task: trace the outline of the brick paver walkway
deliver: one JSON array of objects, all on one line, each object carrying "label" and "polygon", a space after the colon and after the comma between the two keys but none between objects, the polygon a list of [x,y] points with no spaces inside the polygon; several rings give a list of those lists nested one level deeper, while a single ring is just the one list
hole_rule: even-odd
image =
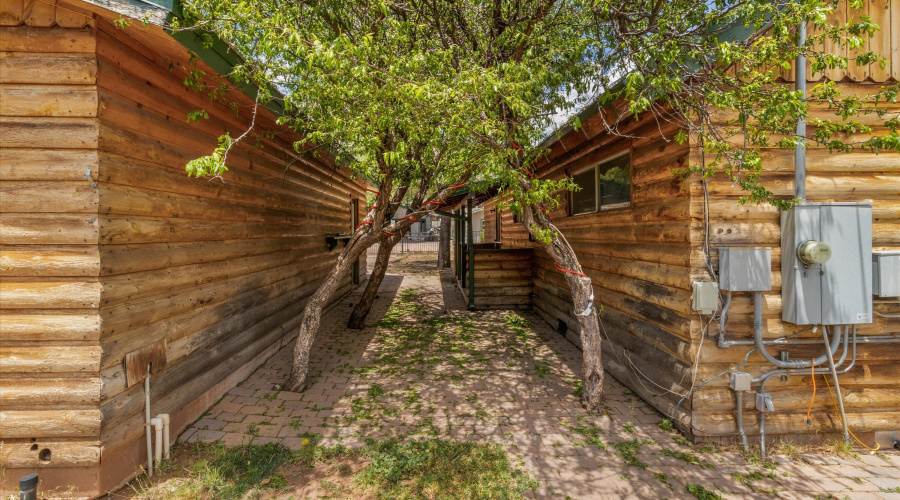
[{"label": "brick paver walkway", "polygon": [[316,434],[323,436],[320,442],[357,447],[368,437],[442,438],[500,443],[517,464],[524,466],[542,485],[535,495],[542,498],[694,498],[686,490],[687,484],[698,484],[726,498],[803,498],[900,499],[900,457],[896,454],[862,455],[854,459],[829,456],[775,457],[779,465],[767,468],[748,463],[740,453],[693,450],[679,435],[659,428],[660,415],[616,381],[607,376],[605,416],[590,416],[581,408],[576,394],[581,352],[532,313],[467,312],[449,273],[441,277],[433,264],[435,256],[412,254],[394,261],[369,319],[370,327],[361,331],[346,329],[345,322],[355,297],[346,298],[323,318],[323,328],[312,352],[313,385],[302,395],[279,390],[289,374],[290,348],[285,348],[228,394],[179,438],[188,442],[218,440],[227,444],[280,442],[296,450]]}]

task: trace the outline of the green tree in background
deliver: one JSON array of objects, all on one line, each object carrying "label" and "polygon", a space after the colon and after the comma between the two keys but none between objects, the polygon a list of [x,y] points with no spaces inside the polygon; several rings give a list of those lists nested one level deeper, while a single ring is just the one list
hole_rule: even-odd
[{"label": "green tree in background", "polygon": [[[819,1],[597,0],[314,0],[233,2],[197,0],[185,3],[186,16],[173,29],[199,29],[219,36],[246,58],[230,75],[233,81],[283,93],[262,92],[260,100],[281,99],[289,115],[281,121],[304,134],[298,152],[308,142],[330,150],[341,164],[380,187],[376,205],[353,235],[328,277],[307,305],[298,335],[290,388],[301,391],[307,383],[309,354],[324,304],[349,266],[367,247],[409,227],[411,221],[390,222],[390,210],[416,185],[411,217],[417,219],[435,209],[457,186],[475,177],[500,184],[502,203],[520,217],[537,244],[565,274],[579,324],[583,351],[583,402],[589,410],[600,410],[603,381],[600,333],[591,280],[585,275],[570,244],[548,215],[559,203],[559,193],[575,187],[569,179],[537,180],[532,172],[545,153],[538,144],[580,105],[601,96],[608,131],[615,134],[623,119],[648,114],[677,124],[682,131],[672,140],[691,141],[703,150],[705,162],[685,172],[728,175],[747,190],[747,200],[785,204],[759,183],[759,148],[774,144],[786,148],[812,139],[837,150],[859,147],[878,150],[897,149],[896,116],[881,113],[876,104],[895,98],[896,89],[884,89],[873,96],[843,98],[833,84],[810,91],[810,97],[833,106],[835,119],[812,123],[810,136],[795,134],[796,120],[807,115],[808,99],[777,80],[777,73],[801,52],[808,55],[816,69],[879,62],[876,55],[855,53],[851,60],[815,49],[825,42],[855,49],[878,28],[865,18],[834,27],[826,21],[834,3]],[[890,131],[856,145],[843,133],[864,129],[854,117],[876,112]],[[231,138],[225,137],[219,150],[188,165],[192,175],[221,175]],[[816,27],[806,44],[797,46],[796,29],[803,21]],[[568,124],[580,127],[577,117]]]}]

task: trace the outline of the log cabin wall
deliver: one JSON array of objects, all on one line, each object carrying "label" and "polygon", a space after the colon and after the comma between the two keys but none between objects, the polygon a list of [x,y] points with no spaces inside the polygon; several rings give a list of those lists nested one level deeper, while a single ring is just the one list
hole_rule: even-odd
[{"label": "log cabin wall", "polygon": [[[10,2],[4,1],[2,101],[3,233],[3,342],[0,346],[0,432],[5,489],[14,487],[19,476],[40,467],[44,487],[74,485],[87,495],[107,491],[135,473],[146,457],[143,441],[143,388],[124,385],[124,354],[165,338],[168,365],[151,379],[152,413],[171,413],[173,438],[227,391],[290,340],[306,302],[340,251],[329,251],[324,237],[351,230],[351,199],[364,207],[364,184],[345,181],[349,172],[335,167],[326,153],[297,155],[291,147],[298,136],[275,125],[275,115],[260,107],[255,129],[273,132],[238,145],[228,156],[229,170],[220,180],[190,179],[184,171],[187,161],[212,151],[220,134],[240,135],[251,125],[254,100],[237,91],[228,93],[221,104],[186,88],[183,79],[194,69],[203,71],[208,85],[224,83],[214,70],[158,28],[134,22],[123,30],[111,24],[118,16],[85,4],[59,4],[40,28],[22,20],[22,11],[35,18],[35,9],[21,9],[19,21],[12,20]],[[84,26],[70,26],[57,19],[62,12],[84,12]],[[204,108],[210,117],[189,123],[187,113]],[[346,278],[334,300],[351,290],[353,278]],[[43,449],[51,449],[52,460],[40,460]],[[365,273],[364,255],[358,270]],[[90,166],[90,180],[82,178]]]},{"label": "log cabin wall", "polygon": [[98,157],[99,132],[95,22],[91,16],[39,8],[25,12],[3,1],[0,11],[0,470],[0,489],[9,493],[23,473],[59,466],[58,482],[83,482],[89,492],[97,489],[96,471],[101,459],[100,307],[102,287],[100,283]]},{"label": "log cabin wall", "polygon": [[[680,181],[671,174],[671,168],[702,163],[697,149],[670,143],[673,131],[659,129],[649,117],[644,124],[627,123],[620,131],[637,136],[632,141],[632,206],[618,215],[614,212],[567,216],[566,204],[552,216],[576,250],[586,273],[593,279],[597,301],[605,307],[600,317],[612,343],[604,342],[606,368],[618,379],[669,417],[690,386],[692,360],[700,350],[697,378],[701,383],[742,362],[750,347],[719,348],[710,340],[701,345],[703,326],[690,308],[691,281],[708,281],[703,184],[699,177]],[[900,157],[895,153],[831,153],[825,148],[811,147],[807,153],[807,196],[809,201],[873,201],[873,249],[900,250],[900,187]],[[764,296],[765,339],[802,331],[803,327],[781,323],[780,230],[779,211],[769,206],[739,206],[740,190],[720,176],[708,179],[711,259],[713,268],[718,270],[718,246],[771,246],[772,252],[773,290]],[[850,428],[871,446],[875,430],[897,430],[896,416],[900,408],[900,345],[894,344],[860,345],[856,368],[840,377]],[[878,64],[859,67],[851,60],[849,68],[816,75],[808,72],[809,86],[833,78],[845,95],[870,95],[884,85],[900,81],[900,1],[869,0],[862,10],[882,28],[860,51],[875,50],[889,61],[885,69]],[[767,432],[802,441],[820,439],[842,428],[830,398],[820,392],[813,405],[812,426],[806,425],[806,410],[813,392],[809,377],[772,378],[767,385],[777,408],[767,419]],[[684,399],[675,418],[697,440],[733,440],[736,435],[734,395],[723,376]],[[536,176],[556,178],[614,155],[625,148],[626,139],[605,135],[595,113],[579,131],[569,131],[549,146],[548,161],[540,164]],[[570,340],[578,344],[577,330],[563,277],[545,257],[534,260],[534,307],[553,327],[565,322]],[[790,198],[794,193],[793,150],[769,149],[763,151],[763,183],[778,196]],[[751,340],[752,307],[749,294],[735,293],[728,321],[728,340]],[[507,213],[501,213],[503,248],[532,246],[523,227]],[[859,328],[860,335],[899,333],[900,320],[875,317],[874,323]],[[758,431],[754,397],[744,400],[744,423],[751,440]],[[743,369],[757,376],[772,367],[755,353]],[[812,358],[821,353],[819,346],[790,347],[792,359]],[[495,240],[494,225],[496,202],[492,202],[485,215],[486,240]],[[900,312],[897,300],[875,300],[875,311],[896,315]],[[812,108],[809,119],[834,117],[826,108]],[[837,17],[859,14],[843,4],[838,10]],[[877,125],[873,117],[859,117],[864,124]],[[793,70],[782,73],[785,81],[792,82]],[[900,105],[886,103],[884,108],[896,112]],[[875,127],[873,134],[886,134],[885,127]],[[659,193],[643,201],[646,191]],[[644,163],[645,151],[656,152]]]},{"label": "log cabin wall", "polygon": [[[807,199],[811,202],[848,201],[873,201],[873,250],[900,250],[900,156],[896,153],[831,153],[825,148],[812,145],[807,150]],[[713,269],[718,270],[718,248],[726,246],[760,246],[772,249],[772,290],[764,295],[764,338],[773,340],[808,328],[781,322],[780,211],[770,206],[739,205],[740,190],[719,175],[708,180],[711,259]],[[870,446],[874,443],[873,431],[897,430],[896,416],[900,410],[900,343],[859,345],[856,367],[839,378],[850,429]],[[849,9],[845,1],[839,5],[834,16],[837,22],[867,14],[880,28],[859,51],[871,50],[885,58],[887,64],[856,65],[851,52],[849,67],[816,74],[807,69],[807,88],[829,80],[837,82],[842,95],[870,96],[884,86],[900,82],[900,0],[867,0],[860,10]],[[812,407],[812,426],[806,424],[806,413],[814,390],[810,376],[782,379],[774,376],[766,385],[777,410],[767,416],[766,433],[787,435],[798,441],[816,440],[841,431],[842,426],[830,397],[822,392],[822,380]],[[725,376],[715,380],[692,394],[692,432],[700,439],[731,439],[736,434],[735,399]],[[704,190],[701,178],[691,180],[691,280],[706,281],[710,279],[705,252]],[[778,197],[792,198],[794,193],[794,151],[774,148],[762,150],[762,183]],[[701,350],[697,379],[702,382],[742,362],[750,347],[740,345],[721,350],[710,341]],[[752,340],[753,307],[749,293],[735,293],[728,317],[727,340]],[[859,326],[859,335],[900,333],[900,320],[875,317],[873,324]],[[758,434],[758,414],[753,396],[744,399],[744,424],[751,440]],[[779,350],[789,350],[791,359],[810,359],[824,352],[822,347],[817,345],[769,349],[777,358]],[[758,376],[773,367],[755,352],[742,370]],[[900,313],[898,301],[875,298],[875,310],[894,315]],[[888,133],[882,121],[871,116],[853,117],[874,128],[871,135]],[[823,106],[811,107],[808,120],[835,119],[834,113]],[[690,327],[696,351],[703,326],[695,314]],[[785,82],[794,82],[794,68],[781,73]],[[690,163],[701,164],[699,152],[692,148]],[[884,109],[895,113],[900,111],[898,103],[886,103]],[[858,140],[865,140],[869,135],[858,134]],[[820,339],[821,332],[806,338]]]},{"label": "log cabin wall", "polygon": [[[900,250],[900,157],[896,152],[879,154],[865,152],[831,153],[825,148],[812,146],[807,151],[807,198],[809,202],[873,201],[873,250]],[[773,339],[803,331],[809,328],[782,322],[780,212],[771,206],[739,205],[740,191],[724,178],[718,176],[708,179],[711,264],[718,271],[718,248],[732,246],[770,247],[772,254],[772,290],[764,294],[764,339]],[[857,363],[851,371],[839,378],[850,429],[866,443],[873,445],[873,431],[897,430],[896,416],[900,410],[900,343],[868,344],[859,344]],[[767,417],[766,434],[791,434],[797,440],[820,439],[823,434],[840,432],[842,427],[830,397],[822,391],[823,381],[818,379],[819,389],[811,412],[812,426],[806,424],[806,414],[813,392],[812,382],[809,375],[785,380],[775,376],[765,387],[772,396],[776,410]],[[697,437],[713,439],[735,435],[734,397],[725,375],[693,393],[692,430]],[[692,179],[691,186],[692,281],[710,281],[704,246],[705,232],[703,187],[701,179]],[[792,198],[794,191],[793,150],[769,149],[763,151],[762,183],[779,197]],[[738,346],[722,349],[708,341],[702,348],[697,379],[703,381],[742,362],[751,346]],[[728,315],[727,340],[752,341],[753,306],[750,293],[735,292]],[[859,325],[860,336],[900,333],[900,320],[875,317],[872,325]],[[790,359],[811,359],[824,352],[821,345],[769,348],[776,358],[780,351],[790,351]],[[849,82],[840,82],[842,92],[866,94],[882,86],[881,81]],[[773,367],[757,353],[753,353],[742,370],[758,376]],[[758,418],[753,397],[744,400],[744,423],[753,438]],[[900,311],[898,300],[876,299],[874,309],[883,313],[897,315]],[[703,326],[695,314],[690,328],[697,348]],[[828,110],[813,109],[810,116],[825,118]],[[802,338],[821,339],[821,330],[816,334],[805,334]],[[699,153],[692,151],[690,161],[700,163]],[[884,127],[875,127],[873,134],[887,133]],[[900,104],[885,106],[895,112],[900,111]]]},{"label": "log cabin wall", "polygon": [[[475,299],[474,304],[476,309],[527,309],[531,307],[533,290],[531,265],[532,261],[532,249],[507,249],[479,248],[476,243],[474,263],[475,267],[474,271],[475,281]],[[464,298],[468,301],[468,287],[462,287]],[[468,253],[465,257],[468,263]]]},{"label": "log cabin wall", "polygon": [[[607,371],[665,414],[672,414],[679,398],[672,394],[685,392],[690,382],[690,248],[689,180],[672,177],[671,169],[686,166],[690,147],[661,139],[659,124],[649,116],[638,122],[630,119],[621,124],[620,133],[629,137],[607,133],[600,116],[596,114],[584,121],[582,129],[569,132],[549,146],[548,156],[535,171],[535,177],[557,179],[625,153],[631,156],[631,202],[630,207],[569,216],[569,196],[559,192],[560,208],[551,211],[552,219],[573,246],[585,271],[593,281],[597,306],[603,307],[604,345]],[[535,249],[533,264],[533,309],[552,326],[566,333],[568,339],[580,346],[578,328],[564,276],[542,250]],[[510,210],[501,210],[501,248],[533,248],[524,227],[515,221]],[[496,240],[495,225],[497,199],[490,201],[485,211],[486,241]],[[662,131],[670,140],[678,129],[663,127]],[[690,400],[680,406],[681,415],[690,410]],[[639,367],[645,379],[637,379],[632,365]]]}]

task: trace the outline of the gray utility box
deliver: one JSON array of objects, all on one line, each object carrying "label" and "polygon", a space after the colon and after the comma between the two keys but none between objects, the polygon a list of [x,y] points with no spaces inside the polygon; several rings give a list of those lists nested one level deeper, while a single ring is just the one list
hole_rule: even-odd
[{"label": "gray utility box", "polygon": [[873,254],[873,295],[881,297],[896,297],[900,296],[900,251],[875,251]]},{"label": "gray utility box", "polygon": [[[782,320],[799,325],[831,325],[872,323],[872,203],[803,203],[781,213]],[[809,240],[823,242],[831,246],[831,258],[821,264],[804,264],[798,255],[798,247]]]},{"label": "gray utility box", "polygon": [[720,289],[728,291],[771,291],[771,249],[763,247],[721,247],[718,249],[719,255],[719,273]]}]

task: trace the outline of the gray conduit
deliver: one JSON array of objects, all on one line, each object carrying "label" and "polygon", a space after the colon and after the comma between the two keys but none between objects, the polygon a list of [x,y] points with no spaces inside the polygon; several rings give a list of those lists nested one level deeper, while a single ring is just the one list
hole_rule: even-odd
[{"label": "gray conduit", "polygon": [[732,298],[732,291],[728,290],[726,294],[726,299],[721,313],[720,314],[720,329],[717,340],[719,347],[722,348],[726,347],[730,344],[725,341],[725,331],[727,320],[727,313],[730,307],[731,302]]},{"label": "gray conduit", "polygon": [[[767,350],[764,343],[762,335],[763,328],[762,315],[762,298],[763,292],[758,291],[754,293],[754,320],[753,324],[754,330],[754,341],[757,349],[767,361],[781,368],[807,368],[821,364],[828,360],[828,353],[819,356],[812,361],[804,360],[782,361],[772,356]],[[836,352],[840,339],[840,328],[834,333],[829,352]],[[827,330],[823,325],[823,333],[827,334]]]},{"label": "gray conduit", "polygon": [[[810,374],[811,371],[800,369],[775,369],[764,374],[760,377],[752,381],[752,383],[760,382],[760,386],[757,392],[761,394],[765,393],[765,384],[767,380],[773,376],[780,375],[790,376],[793,375],[803,375]],[[857,352],[856,329],[854,325],[853,330],[852,353],[851,360],[847,367],[833,371],[828,368],[818,368],[811,370],[815,375],[822,374],[841,374],[846,373],[855,366]],[[765,426],[766,412],[760,412],[760,448],[762,461],[766,461],[765,430]],[[846,360],[847,350],[847,343],[846,338],[849,328],[844,331],[845,340],[843,353],[837,365],[841,365]]]},{"label": "gray conduit", "polygon": [[849,443],[849,431],[845,412],[844,405],[839,383],[838,376],[833,357],[832,351],[828,342],[827,334],[823,329],[823,337],[826,348],[828,351],[828,360],[830,367],[836,392],[843,429],[844,439],[845,443]]},{"label": "gray conduit", "polygon": [[749,447],[743,425],[743,406],[742,402],[743,398],[743,391],[735,391],[736,398],[737,414],[736,416],[738,424],[738,428],[741,439],[743,446],[744,452],[749,454]]}]

